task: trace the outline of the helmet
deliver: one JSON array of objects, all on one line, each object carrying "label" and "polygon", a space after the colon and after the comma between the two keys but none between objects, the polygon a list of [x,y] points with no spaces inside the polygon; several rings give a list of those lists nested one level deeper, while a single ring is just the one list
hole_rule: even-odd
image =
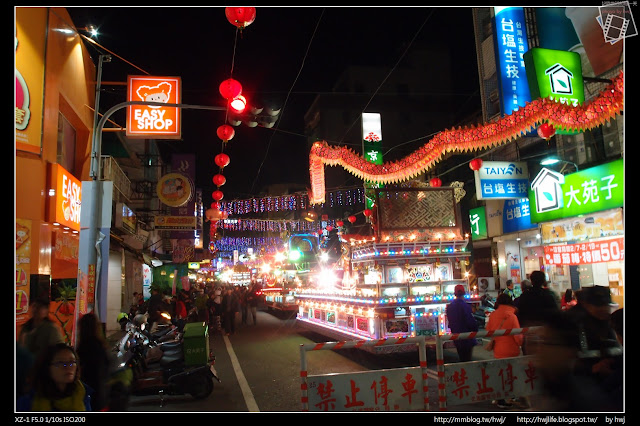
[{"label": "helmet", "polygon": [[135,316],[133,321],[136,326],[140,326],[148,321],[146,315],[142,314],[139,314]]},{"label": "helmet", "polygon": [[126,313],[122,312],[118,314],[117,318],[117,322],[119,323],[124,319],[128,320],[128,315]]}]

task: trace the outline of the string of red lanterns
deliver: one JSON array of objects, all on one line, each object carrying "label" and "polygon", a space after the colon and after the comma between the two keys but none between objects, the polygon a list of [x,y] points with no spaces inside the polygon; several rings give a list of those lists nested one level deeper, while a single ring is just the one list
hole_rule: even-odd
[{"label": "string of red lanterns", "polygon": [[[214,162],[219,168],[219,172],[212,177],[212,182],[217,188],[211,195],[214,201],[205,214],[211,225],[210,235],[215,235],[218,221],[229,216],[226,212],[221,211],[219,202],[224,198],[224,194],[220,189],[226,182],[226,178],[223,173],[225,167],[230,164],[230,157],[224,152],[226,145],[235,135],[235,131],[231,125],[223,124],[217,128],[216,134],[222,141],[222,147],[221,152],[214,157]],[[242,95],[242,85],[231,76],[219,84],[219,91],[222,96],[227,102],[227,115],[229,107],[241,112],[246,105],[246,100]],[[236,31],[241,31],[255,21],[256,11],[254,7],[225,7],[225,15],[228,21],[236,27]]]}]

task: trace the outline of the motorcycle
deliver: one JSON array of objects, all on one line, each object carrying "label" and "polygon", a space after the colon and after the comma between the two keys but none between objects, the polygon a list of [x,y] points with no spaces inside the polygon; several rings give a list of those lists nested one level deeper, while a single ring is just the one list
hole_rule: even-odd
[{"label": "motorcycle", "polygon": [[480,305],[476,307],[475,312],[474,310],[473,315],[476,320],[479,329],[484,328],[489,319],[490,314],[495,310],[495,304],[496,300],[489,294],[485,293],[480,300]]},{"label": "motorcycle", "polygon": [[[128,369],[133,375],[130,392],[133,395],[180,395],[189,394],[195,399],[202,399],[210,395],[214,387],[214,379],[220,382],[215,366],[215,356],[210,351],[205,360],[185,359],[184,342],[181,335],[178,339],[158,341],[158,336],[145,332],[146,322],[138,318],[134,322],[127,324],[126,332],[115,348],[120,367]],[[198,341],[197,346],[208,346],[208,342]],[[206,332],[202,340],[209,338]]]}]

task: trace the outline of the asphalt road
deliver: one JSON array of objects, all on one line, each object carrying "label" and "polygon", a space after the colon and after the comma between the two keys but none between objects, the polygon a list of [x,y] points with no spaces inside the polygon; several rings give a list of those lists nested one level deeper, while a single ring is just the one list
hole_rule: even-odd
[{"label": "asphalt road", "polygon": [[[244,413],[250,412],[293,413],[302,411],[300,374],[301,368],[300,345],[333,340],[306,330],[292,317],[276,312],[258,311],[257,325],[253,325],[250,317],[249,324],[242,324],[239,313],[237,319],[236,332],[229,336],[215,330],[209,330],[210,346],[216,356],[216,368],[222,383],[215,382],[213,393],[205,399],[195,400],[190,396],[131,396],[129,412],[211,412]],[[407,353],[376,355],[357,349],[315,351],[307,354],[307,369],[309,376],[316,375],[357,372],[378,369],[412,367],[420,365],[417,351]],[[432,403],[432,410],[438,410],[437,385],[435,370],[435,351],[427,350],[427,363],[429,370],[429,398]],[[489,401],[473,404],[456,406],[454,410],[462,412],[496,411]],[[491,354],[476,346],[473,359],[479,360],[491,358]],[[445,363],[458,361],[455,349],[446,349],[445,354]]]}]

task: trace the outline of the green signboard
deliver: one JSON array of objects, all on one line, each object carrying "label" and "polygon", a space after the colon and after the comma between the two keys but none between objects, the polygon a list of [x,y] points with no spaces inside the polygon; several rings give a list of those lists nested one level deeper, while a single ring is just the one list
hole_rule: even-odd
[{"label": "green signboard", "polygon": [[[560,103],[576,106],[584,104],[584,84],[582,74],[581,59],[579,53],[535,47],[526,52],[523,56],[528,81],[532,99],[543,98],[553,99]],[[577,132],[557,128],[556,134],[573,134]]]},{"label": "green signboard", "polygon": [[472,241],[488,238],[485,207],[483,206],[474,209],[470,209],[469,214],[470,223],[471,227],[471,233]]},{"label": "green signboard", "polygon": [[623,158],[615,161],[572,174],[565,175],[543,168],[533,181],[529,193],[531,220],[532,224],[577,216],[620,207],[624,205],[624,169]]},{"label": "green signboard", "polygon": [[[384,164],[383,159],[382,144],[381,121],[381,117],[379,113],[362,113],[363,152],[365,160],[371,163],[379,165]],[[365,188],[365,206],[368,210],[372,208],[375,200],[375,188],[379,188],[383,187],[382,185],[366,181],[364,186]]]}]

